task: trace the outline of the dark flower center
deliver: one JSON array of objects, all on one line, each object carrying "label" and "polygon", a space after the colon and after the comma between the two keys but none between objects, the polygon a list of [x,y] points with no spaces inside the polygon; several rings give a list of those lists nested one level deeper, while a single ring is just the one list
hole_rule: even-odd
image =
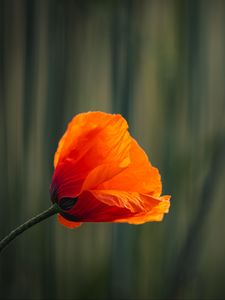
[{"label": "dark flower center", "polygon": [[70,221],[78,222],[82,220],[81,219],[73,215],[71,215],[65,212],[61,211],[60,214],[62,216],[66,219]]},{"label": "dark flower center", "polygon": [[79,221],[79,219],[74,216],[67,213],[65,211],[69,210],[75,205],[78,200],[78,198],[72,198],[66,197],[59,200],[58,197],[57,193],[57,189],[55,185],[53,185],[50,192],[51,196],[51,199],[53,203],[57,203],[60,209],[60,214],[66,219],[70,221]]},{"label": "dark flower center", "polygon": [[76,203],[78,199],[79,198],[62,198],[59,202],[58,204],[61,209],[64,210],[68,210],[72,208]]}]

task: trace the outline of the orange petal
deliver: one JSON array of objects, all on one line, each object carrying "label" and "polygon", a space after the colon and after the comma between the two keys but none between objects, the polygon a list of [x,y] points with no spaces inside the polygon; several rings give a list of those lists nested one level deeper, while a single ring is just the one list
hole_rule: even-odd
[{"label": "orange petal", "polygon": [[147,213],[160,204],[166,199],[166,203],[169,203],[167,199],[168,198],[163,197],[157,198],[150,195],[137,193],[137,192],[118,191],[116,190],[91,190],[93,191],[89,191],[95,198],[104,203],[110,206],[116,206],[121,208],[125,208],[129,210],[133,213],[143,213],[141,212]]},{"label": "orange petal", "polygon": [[76,220],[83,222],[127,222],[133,224],[138,224],[150,221],[159,221],[168,210],[170,205],[169,196],[160,197],[162,190],[161,178],[158,170],[152,166],[143,150],[137,143],[128,133],[128,125],[121,115],[113,115],[100,112],[82,113],[73,118],[60,142],[54,158],[55,171],[53,177],[51,188],[51,192],[53,196],[53,201],[59,201],[64,197],[74,197],[78,198],[76,204],[68,211],[64,214],[58,216],[59,222],[68,227],[73,228],[81,225]]},{"label": "orange petal", "polygon": [[93,113],[86,113],[78,115],[71,121],[66,132],[62,138],[56,151],[54,163],[56,167],[51,185],[56,186],[58,198],[67,197],[76,197],[81,192],[83,184],[83,189],[92,188],[106,180],[108,180],[117,174],[130,163],[129,154],[131,138],[127,130],[128,126],[126,122],[121,115],[114,115],[98,112]]},{"label": "orange petal", "polygon": [[73,229],[80,226],[83,223],[79,222],[76,222],[70,221],[66,219],[62,216],[59,213],[57,216],[58,222],[64,226],[69,228],[72,229]]},{"label": "orange petal", "polygon": [[161,178],[158,169],[153,167],[149,161],[147,156],[144,151],[137,143],[133,138],[131,142],[130,154],[130,158],[131,162],[127,168],[117,175],[111,179],[98,186],[98,189],[105,190],[112,190],[110,189],[118,190],[134,192],[145,194],[150,194],[157,197],[161,196],[162,189]]},{"label": "orange petal", "polygon": [[158,221],[162,221],[164,214],[168,212],[170,205],[170,200],[169,202],[170,196],[163,196],[164,197],[161,197],[159,203],[158,201],[158,205],[154,206],[151,210],[147,212],[143,212],[131,217],[122,219],[119,219],[113,222],[118,222],[123,223],[125,222],[131,224],[142,224],[147,222]]},{"label": "orange petal", "polygon": [[106,163],[108,161],[121,161],[129,155],[130,136],[127,131],[128,125],[124,118],[120,115],[116,115],[99,112],[90,112],[88,113],[83,113],[75,116],[69,124],[67,129],[60,141],[55,155],[54,162],[55,167],[64,160],[68,160],[78,161],[82,159],[87,168],[90,169],[100,164]]},{"label": "orange petal", "polygon": [[105,164],[98,166],[91,171],[86,178],[82,187],[82,191],[85,190],[89,190],[94,189],[99,185],[104,182],[111,179],[111,178],[115,176],[121,172],[126,168],[127,168],[130,163],[130,161],[129,157],[128,157],[123,160],[123,161],[119,163],[115,162],[113,163]]}]

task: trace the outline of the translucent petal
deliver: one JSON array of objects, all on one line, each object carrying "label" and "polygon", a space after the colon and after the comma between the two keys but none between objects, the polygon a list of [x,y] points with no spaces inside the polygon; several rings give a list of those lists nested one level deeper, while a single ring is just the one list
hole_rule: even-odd
[{"label": "translucent petal", "polygon": [[98,186],[98,189],[105,190],[111,190],[111,189],[124,191],[137,192],[145,194],[150,194],[157,197],[161,195],[162,189],[161,178],[158,169],[153,167],[149,161],[147,156],[144,151],[137,143],[134,139],[132,139],[130,151],[130,160],[131,162],[128,167],[111,179]]},{"label": "translucent petal", "polygon": [[127,130],[127,122],[119,115],[114,115],[97,112],[95,113],[87,113],[76,116],[70,123],[66,132],[60,142],[55,155],[55,165],[56,167],[51,185],[56,186],[59,199],[63,197],[75,197],[82,191],[82,186],[91,188],[111,178],[117,174],[130,163],[129,158],[129,153],[131,138]]},{"label": "translucent petal", "polygon": [[138,192],[132,192],[113,190],[94,190],[89,192],[94,195],[95,198],[104,203],[110,206],[117,206],[121,208],[125,208],[129,210],[133,213],[142,213],[142,212],[146,213],[153,210],[153,208],[159,207],[160,206],[162,202],[166,201],[166,203],[169,203],[168,198],[167,196],[157,198],[150,195],[137,193]]},{"label": "translucent petal", "polygon": [[170,196],[164,196],[160,198],[162,200],[160,201],[159,201],[158,205],[154,206],[150,211],[137,214],[134,216],[128,218],[118,219],[115,221],[113,222],[119,222],[123,223],[125,222],[131,224],[142,224],[146,222],[158,221],[162,221],[163,218],[165,213],[166,213],[169,211],[170,203],[169,198],[170,200]]},{"label": "translucent petal", "polygon": [[85,113],[75,116],[69,124],[67,129],[60,141],[55,155],[54,162],[55,167],[64,160],[70,159],[74,161],[78,161],[82,159],[88,168],[92,167],[92,168],[107,161],[122,161],[129,152],[130,136],[127,131],[128,127],[127,123],[121,115],[116,115],[99,112],[92,112],[90,113]]}]

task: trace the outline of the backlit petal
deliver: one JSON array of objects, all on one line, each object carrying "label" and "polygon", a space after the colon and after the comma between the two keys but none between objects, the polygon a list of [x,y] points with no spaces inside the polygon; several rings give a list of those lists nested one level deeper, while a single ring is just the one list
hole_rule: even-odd
[{"label": "backlit petal", "polygon": [[130,141],[130,136],[127,130],[128,126],[124,118],[120,115],[109,114],[100,112],[79,114],[75,116],[69,124],[67,129],[60,141],[55,155],[54,162],[55,167],[64,160],[72,159],[74,161],[82,160],[88,169],[92,169],[98,165],[108,161],[121,161],[128,156]]},{"label": "backlit petal", "polygon": [[70,123],[66,132],[60,142],[56,153],[54,162],[56,167],[52,181],[52,185],[56,186],[58,198],[69,197],[76,197],[81,191],[84,183],[84,188],[91,188],[109,179],[117,174],[130,163],[129,154],[131,138],[127,130],[127,124],[121,115],[113,115],[97,112],[91,113],[81,114],[75,117]]},{"label": "backlit petal", "polygon": [[103,189],[107,190],[111,189],[127,191],[133,191],[145,194],[145,193],[150,194],[154,196],[160,196],[162,191],[161,178],[158,169],[153,167],[150,163],[147,156],[140,146],[137,143],[134,139],[132,139],[130,151],[130,158],[131,162],[129,166],[116,176],[104,183],[98,186],[98,189]]},{"label": "backlit petal", "polygon": [[165,201],[168,203],[168,198],[165,198],[166,196],[158,198],[150,195],[137,193],[138,192],[132,192],[113,190],[92,190],[94,191],[90,191],[96,199],[110,206],[117,206],[121,208],[126,208],[132,212],[133,213],[138,213],[151,211],[153,208],[158,207],[158,205]]},{"label": "backlit petal", "polygon": [[160,221],[168,211],[170,204],[170,196],[161,196],[162,190],[161,177],[157,168],[153,167],[144,151],[130,135],[128,131],[128,125],[121,115],[109,114],[101,112],[81,113],[73,118],[59,143],[58,148],[55,154],[54,163],[55,168],[50,189],[52,202],[57,202],[60,206],[60,201],[70,198],[74,199],[73,205],[70,209],[64,210],[58,215],[58,219],[61,224],[70,228],[74,228],[80,225],[80,222],[126,222],[132,224],[140,224],[151,221]]},{"label": "backlit petal", "polygon": [[90,172],[84,182],[83,187],[82,185],[82,190],[89,190],[94,189],[101,184],[108,180],[109,180],[117,175],[127,168],[130,163],[130,158],[128,157],[121,162],[117,162],[105,164],[98,166]]},{"label": "backlit petal", "polygon": [[163,218],[165,213],[166,213],[169,211],[170,203],[169,198],[170,200],[170,196],[164,196],[159,199],[160,200],[157,205],[153,207],[150,211],[146,212],[141,212],[141,213],[136,215],[129,218],[125,218],[116,220],[116,222],[120,222],[123,223],[125,222],[131,224],[142,224],[146,222],[158,221],[162,221]]}]

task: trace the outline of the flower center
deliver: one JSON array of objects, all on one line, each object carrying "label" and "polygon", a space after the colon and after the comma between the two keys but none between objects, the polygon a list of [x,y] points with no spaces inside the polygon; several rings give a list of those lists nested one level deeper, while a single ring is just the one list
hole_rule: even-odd
[{"label": "flower center", "polygon": [[68,210],[72,208],[75,204],[77,202],[78,198],[62,198],[59,202],[58,204],[61,209],[64,210]]}]

